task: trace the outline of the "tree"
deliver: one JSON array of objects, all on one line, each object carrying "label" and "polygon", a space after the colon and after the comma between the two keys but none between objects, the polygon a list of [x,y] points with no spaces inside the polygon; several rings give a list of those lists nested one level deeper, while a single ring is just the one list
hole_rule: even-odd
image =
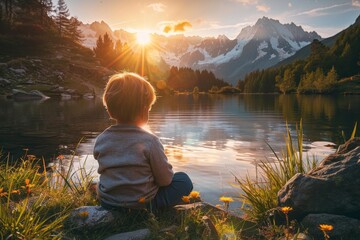
[{"label": "tree", "polygon": [[301,79],[297,89],[298,94],[299,93],[309,93],[313,92],[315,88],[313,84],[315,77],[315,73],[313,72],[309,72],[311,73],[307,73],[301,76]]},{"label": "tree", "polygon": [[295,80],[295,76],[291,69],[286,69],[282,78],[279,76],[276,77],[276,79],[277,85],[280,91],[285,94],[295,89],[296,85]]},{"label": "tree", "polygon": [[336,71],[334,65],[327,74],[325,78],[325,81],[324,85],[325,85],[324,89],[327,91],[331,91],[331,90],[336,83],[337,83],[338,79],[338,75]]},{"label": "tree", "polygon": [[114,62],[115,56],[114,44],[113,42],[109,36],[108,33],[105,33],[103,37],[101,36],[98,38],[96,46],[93,50],[95,54],[96,57],[100,59],[103,65],[108,66],[113,60]]},{"label": "tree", "polygon": [[58,0],[57,8],[56,23],[60,37],[66,36],[67,33],[66,32],[68,28],[70,23],[69,16],[70,16],[69,11],[66,4],[64,0]]},{"label": "tree", "polygon": [[314,74],[315,74],[315,79],[313,83],[316,90],[321,93],[323,92],[325,88],[325,84],[324,83],[325,77],[322,69],[321,68],[317,68]]},{"label": "tree", "polygon": [[66,36],[74,42],[78,43],[81,42],[82,34],[80,30],[79,31],[79,26],[81,26],[81,22],[75,17],[72,17],[69,22],[69,24],[67,28],[66,35]]}]

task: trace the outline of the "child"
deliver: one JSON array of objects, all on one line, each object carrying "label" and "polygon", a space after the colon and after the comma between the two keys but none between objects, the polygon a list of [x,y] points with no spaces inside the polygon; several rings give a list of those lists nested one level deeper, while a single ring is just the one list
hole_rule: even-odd
[{"label": "child", "polygon": [[190,178],[185,173],[179,172],[174,174],[166,156],[162,145],[159,138],[141,128],[148,122],[148,115],[150,110],[156,99],[155,92],[153,88],[145,79],[138,75],[133,73],[123,73],[114,75],[108,81],[103,97],[103,102],[111,118],[116,120],[116,124],[109,127],[97,137],[94,149],[94,157],[98,160],[99,164],[98,172],[100,175],[98,186],[98,193],[102,206],[109,209],[119,209],[128,208],[137,209],[151,206],[153,210],[175,205],[181,202],[181,198],[189,194],[193,187]]}]

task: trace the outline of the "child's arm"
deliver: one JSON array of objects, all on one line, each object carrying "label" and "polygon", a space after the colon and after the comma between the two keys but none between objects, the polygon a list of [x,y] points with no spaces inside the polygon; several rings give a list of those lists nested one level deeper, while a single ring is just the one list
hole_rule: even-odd
[{"label": "child's arm", "polygon": [[150,163],[155,180],[156,183],[160,186],[168,186],[172,181],[173,176],[172,165],[169,163],[167,158],[164,152],[164,148],[160,141],[156,138],[157,139],[152,142],[152,145],[150,149]]}]

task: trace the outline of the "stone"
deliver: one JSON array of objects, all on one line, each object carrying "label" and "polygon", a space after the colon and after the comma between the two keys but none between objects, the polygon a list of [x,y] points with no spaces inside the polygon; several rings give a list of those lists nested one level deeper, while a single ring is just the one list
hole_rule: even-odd
[{"label": "stone", "polygon": [[332,225],[334,229],[326,233],[331,237],[329,238],[333,240],[340,239],[355,240],[359,239],[360,233],[360,221],[356,219],[351,218],[339,215],[325,214],[309,214],[303,219],[301,223],[304,228],[307,228],[309,234],[315,239],[324,239],[324,233],[319,229],[319,225],[322,224]]},{"label": "stone", "polygon": [[0,83],[10,84],[11,83],[10,80],[6,79],[0,77]]},{"label": "stone", "polygon": [[10,70],[17,74],[18,74],[22,75],[26,73],[26,70],[25,69],[21,69],[9,68]]},{"label": "stone", "polygon": [[318,167],[306,174],[298,174],[288,181],[284,187],[278,193],[279,206],[290,206],[294,210],[290,212],[289,217],[300,219],[311,213],[325,213],[339,215],[343,215],[355,218],[360,219],[360,145],[360,138],[354,138],[339,148],[337,152],[330,155],[321,162]]},{"label": "stone", "polygon": [[103,240],[141,240],[145,239],[149,237],[151,233],[149,229],[142,229],[134,231],[116,234],[106,238],[106,239]]},{"label": "stone", "polygon": [[107,210],[100,206],[82,206],[72,211],[68,219],[67,220],[68,224],[70,224],[72,228],[79,230],[84,229],[98,229],[113,223],[115,219],[115,217],[112,212]]},{"label": "stone", "polygon": [[12,89],[12,98],[14,98],[16,100],[40,100],[48,99],[50,98],[41,92],[37,90],[32,90],[29,92],[24,91],[19,89]]}]

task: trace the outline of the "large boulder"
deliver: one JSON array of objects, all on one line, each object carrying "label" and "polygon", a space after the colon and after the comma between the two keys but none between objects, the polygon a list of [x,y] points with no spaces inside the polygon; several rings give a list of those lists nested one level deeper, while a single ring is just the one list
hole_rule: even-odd
[{"label": "large boulder", "polygon": [[355,138],[340,147],[336,153],[330,155],[321,162],[318,167],[306,174],[298,174],[288,181],[286,185],[279,191],[278,196],[279,206],[290,206],[294,209],[290,216],[299,219],[311,213],[325,213],[339,215],[343,215],[354,218],[360,219],[360,138]]},{"label": "large boulder", "polygon": [[356,219],[338,215],[324,214],[309,214],[303,219],[301,223],[303,227],[307,229],[309,234],[316,239],[324,239],[324,233],[319,229],[320,224],[324,224],[333,226],[333,230],[327,232],[331,240],[339,239],[343,239],[352,240],[350,239],[358,240],[360,235],[360,221]]}]

